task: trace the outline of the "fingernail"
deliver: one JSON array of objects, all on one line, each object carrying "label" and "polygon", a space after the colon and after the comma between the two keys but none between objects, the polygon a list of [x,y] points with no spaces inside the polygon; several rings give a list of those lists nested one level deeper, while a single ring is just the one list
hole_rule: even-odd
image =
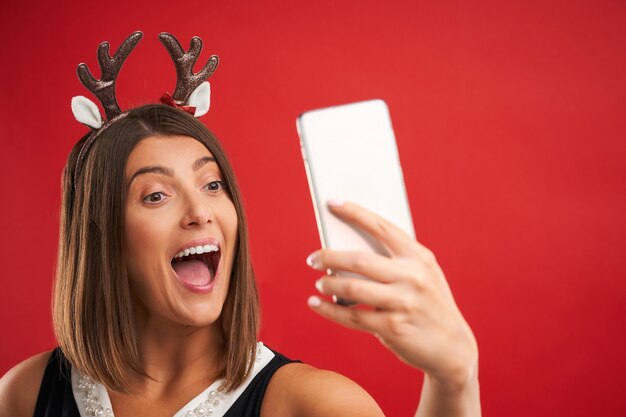
[{"label": "fingernail", "polygon": [[308,298],[308,302],[307,300],[309,306],[315,308],[319,307],[321,304],[321,300],[319,297],[315,296],[312,296]]},{"label": "fingernail", "polygon": [[306,262],[311,268],[315,269],[319,269],[319,261],[317,252],[314,252],[307,257]]},{"label": "fingernail", "polygon": [[330,199],[326,202],[329,206],[338,207],[343,205],[344,204],[344,200],[338,199]]},{"label": "fingernail", "polygon": [[315,283],[315,286],[317,290],[321,293],[323,293],[323,286],[322,279],[318,279]]}]

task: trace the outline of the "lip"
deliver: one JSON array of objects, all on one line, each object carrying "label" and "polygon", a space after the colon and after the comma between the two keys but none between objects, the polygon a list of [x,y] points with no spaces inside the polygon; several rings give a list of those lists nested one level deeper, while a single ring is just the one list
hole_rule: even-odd
[{"label": "lip", "polygon": [[218,281],[220,274],[222,262],[222,258],[220,255],[220,260],[217,266],[213,279],[207,285],[194,285],[184,281],[176,272],[171,265],[171,261],[176,254],[183,250],[193,246],[216,245],[221,252],[221,244],[216,238],[212,237],[207,238],[203,238],[190,241],[178,248],[170,258],[170,267],[176,279],[183,287],[192,292],[200,294],[206,294],[212,292]]}]

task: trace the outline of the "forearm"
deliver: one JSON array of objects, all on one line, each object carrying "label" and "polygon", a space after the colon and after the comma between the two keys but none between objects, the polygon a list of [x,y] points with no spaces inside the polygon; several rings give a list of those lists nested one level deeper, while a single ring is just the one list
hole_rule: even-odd
[{"label": "forearm", "polygon": [[465,383],[452,386],[445,384],[425,374],[419,406],[415,417],[481,417],[480,394],[477,368]]}]

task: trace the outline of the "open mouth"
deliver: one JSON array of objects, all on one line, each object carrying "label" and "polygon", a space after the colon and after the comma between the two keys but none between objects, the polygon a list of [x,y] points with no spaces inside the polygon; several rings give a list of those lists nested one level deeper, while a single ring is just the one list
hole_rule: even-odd
[{"label": "open mouth", "polygon": [[217,245],[204,245],[202,246],[193,246],[185,249],[180,252],[172,259],[171,264],[179,280],[188,287],[203,288],[212,284],[217,274],[221,252]]}]

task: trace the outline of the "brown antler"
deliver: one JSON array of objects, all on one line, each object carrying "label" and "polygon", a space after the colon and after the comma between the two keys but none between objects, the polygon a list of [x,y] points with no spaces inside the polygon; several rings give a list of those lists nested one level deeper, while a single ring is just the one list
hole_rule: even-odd
[{"label": "brown antler", "polygon": [[172,97],[178,105],[187,105],[190,96],[195,89],[210,77],[217,67],[220,59],[215,55],[212,55],[207,63],[202,70],[195,74],[193,72],[193,67],[198,58],[202,48],[202,41],[198,36],[191,39],[189,51],[185,53],[179,42],[171,34],[163,32],[159,35],[159,39],[168,51],[176,67],[177,77],[176,89]]},{"label": "brown antler", "polygon": [[82,63],[77,67],[77,74],[83,85],[99,99],[103,106],[108,120],[110,120],[121,113],[115,94],[115,85],[118,74],[124,62],[139,41],[143,36],[142,32],[138,31],[130,35],[122,44],[112,58],[109,56],[109,42],[104,42],[99,45],[98,52],[98,58],[101,70],[101,79],[97,80],[91,73],[86,64]]}]

